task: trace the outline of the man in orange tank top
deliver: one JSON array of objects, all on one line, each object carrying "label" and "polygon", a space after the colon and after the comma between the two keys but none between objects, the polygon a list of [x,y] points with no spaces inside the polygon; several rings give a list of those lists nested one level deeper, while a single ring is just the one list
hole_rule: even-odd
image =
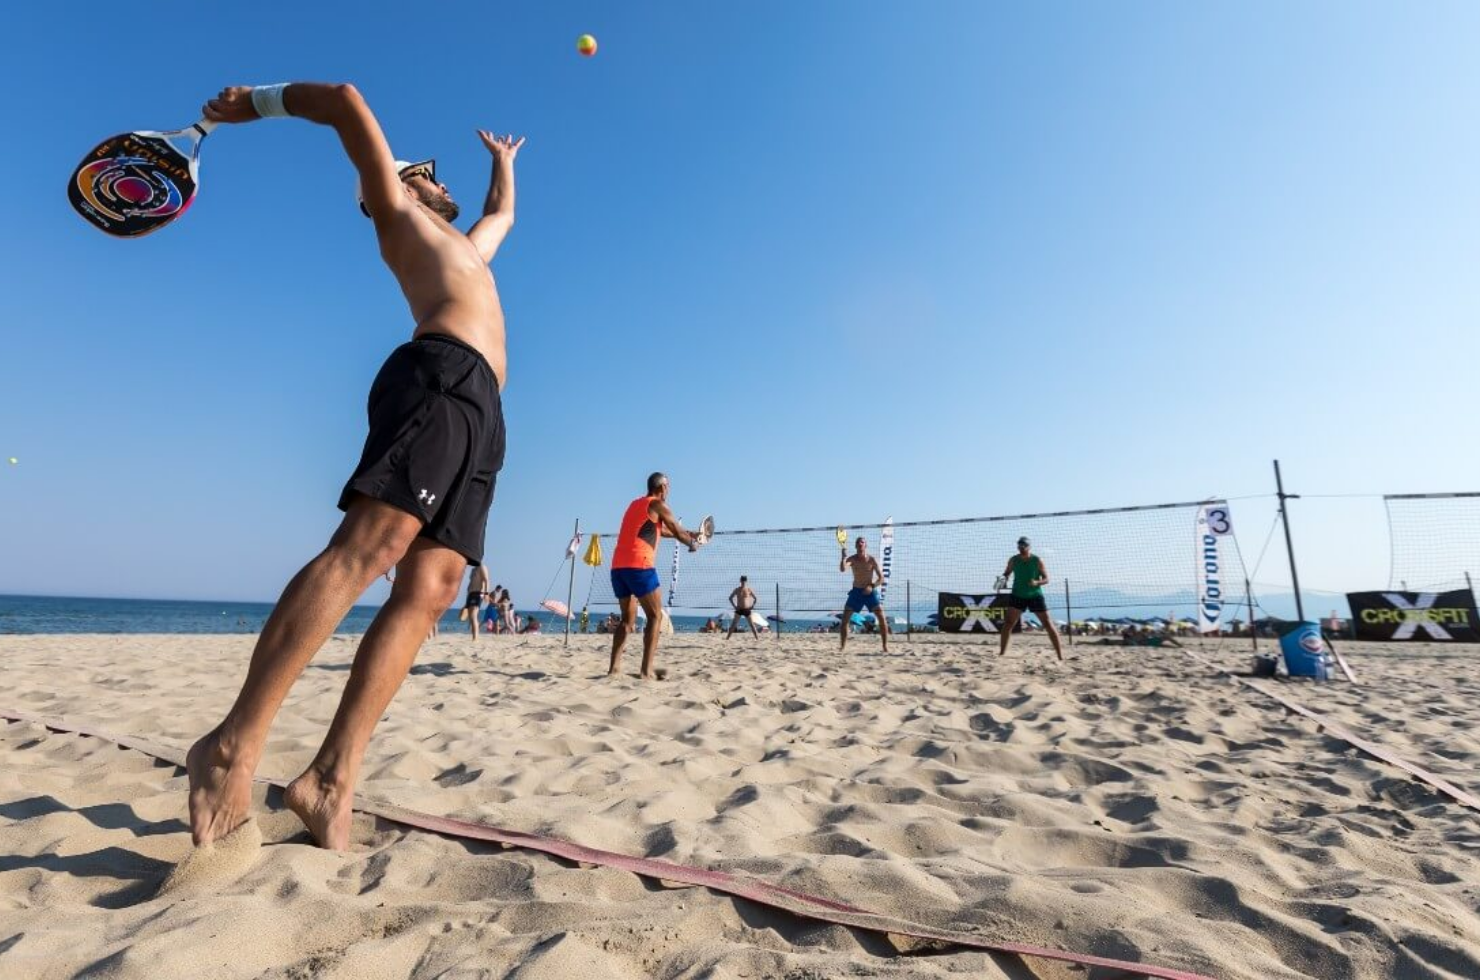
[{"label": "man in orange tank top", "polygon": [[646,680],[657,679],[654,663],[663,615],[660,583],[655,568],[658,543],[665,534],[685,544],[692,553],[698,546],[695,536],[683,528],[666,503],[670,483],[664,473],[656,472],[647,477],[647,494],[629,503],[622,520],[612,561],[611,582],[621,610],[621,621],[614,631],[609,676],[619,674],[623,649],[628,635],[635,630],[636,611],[640,604],[647,618],[644,634],[641,677]]}]

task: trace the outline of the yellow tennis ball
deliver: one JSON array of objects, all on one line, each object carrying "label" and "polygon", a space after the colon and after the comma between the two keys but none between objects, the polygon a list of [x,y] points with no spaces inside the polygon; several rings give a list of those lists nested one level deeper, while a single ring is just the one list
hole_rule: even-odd
[{"label": "yellow tennis ball", "polygon": [[578,38],[576,47],[579,53],[583,56],[588,57],[592,56],[596,53],[598,45],[596,39],[591,34],[583,34]]},{"label": "yellow tennis ball", "polygon": [[10,457],[8,461],[12,466],[18,464],[18,459],[15,457]]}]

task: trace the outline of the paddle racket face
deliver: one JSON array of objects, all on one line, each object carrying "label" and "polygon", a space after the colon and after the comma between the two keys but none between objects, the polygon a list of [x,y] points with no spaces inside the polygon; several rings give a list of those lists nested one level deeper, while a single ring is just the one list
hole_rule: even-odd
[{"label": "paddle racket face", "polygon": [[994,583],[994,591],[1001,591],[1007,586],[1007,576],[1003,575],[997,577]]},{"label": "paddle racket face", "polygon": [[715,529],[715,525],[713,515],[708,515],[702,520],[695,535],[698,544],[702,545],[708,543],[713,534]]},{"label": "paddle racket face", "polygon": [[122,239],[145,236],[181,216],[194,200],[197,190],[200,143],[216,124],[203,119],[187,129],[168,132],[143,131],[121,134],[104,140],[85,156],[68,182],[68,200],[78,214],[105,233]]},{"label": "paddle racket face", "polygon": [[836,531],[836,538],[840,547],[846,548],[848,535],[846,528],[839,526]]}]

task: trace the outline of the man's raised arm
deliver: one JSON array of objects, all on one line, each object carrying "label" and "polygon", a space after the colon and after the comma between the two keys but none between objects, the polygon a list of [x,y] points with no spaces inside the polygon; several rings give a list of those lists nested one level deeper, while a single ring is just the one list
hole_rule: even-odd
[{"label": "man's raised arm", "polygon": [[485,201],[483,215],[467,233],[485,262],[491,261],[514,222],[515,183],[514,178],[514,160],[525,141],[524,137],[515,138],[511,135],[499,136],[479,129],[479,135],[492,158],[492,171],[489,188]]},{"label": "man's raised arm", "polygon": [[203,116],[218,123],[246,123],[257,119],[291,115],[334,128],[359,175],[366,208],[378,225],[394,213],[411,206],[395,168],[393,156],[378,122],[354,85],[299,82],[279,85],[227,87],[203,106]]}]

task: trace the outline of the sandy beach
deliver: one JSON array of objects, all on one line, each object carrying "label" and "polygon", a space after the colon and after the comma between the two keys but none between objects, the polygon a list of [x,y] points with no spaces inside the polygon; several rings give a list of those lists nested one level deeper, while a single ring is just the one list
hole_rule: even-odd
[{"label": "sandy beach", "polygon": [[[856,637],[844,659],[830,637],[667,637],[659,654],[670,680],[603,679],[607,637],[493,637],[442,636],[428,643],[370,744],[360,793],[395,804],[619,851],[745,874],[918,923],[1243,980],[1480,977],[1480,816],[1177,651],[1077,645],[1059,665],[1039,639],[1019,642],[1005,662],[983,643],[922,636],[881,657],[876,637]],[[176,869],[191,851],[181,770],[103,741],[16,723],[0,725],[0,977],[555,978],[1110,977],[1047,961],[956,950],[904,956],[880,935],[794,917],[700,888],[668,888],[632,875],[357,818],[355,850],[343,855],[313,848],[275,790],[261,789],[251,830]],[[244,673],[252,636],[13,636],[0,638],[0,705],[184,748],[222,716]],[[1477,794],[1480,790],[1480,686],[1473,647],[1343,645],[1363,685],[1282,683],[1279,690]],[[343,685],[356,638],[334,637],[306,672],[277,719],[261,772],[290,778],[311,759]],[[1248,641],[1203,647],[1210,661],[1243,671]]]}]

